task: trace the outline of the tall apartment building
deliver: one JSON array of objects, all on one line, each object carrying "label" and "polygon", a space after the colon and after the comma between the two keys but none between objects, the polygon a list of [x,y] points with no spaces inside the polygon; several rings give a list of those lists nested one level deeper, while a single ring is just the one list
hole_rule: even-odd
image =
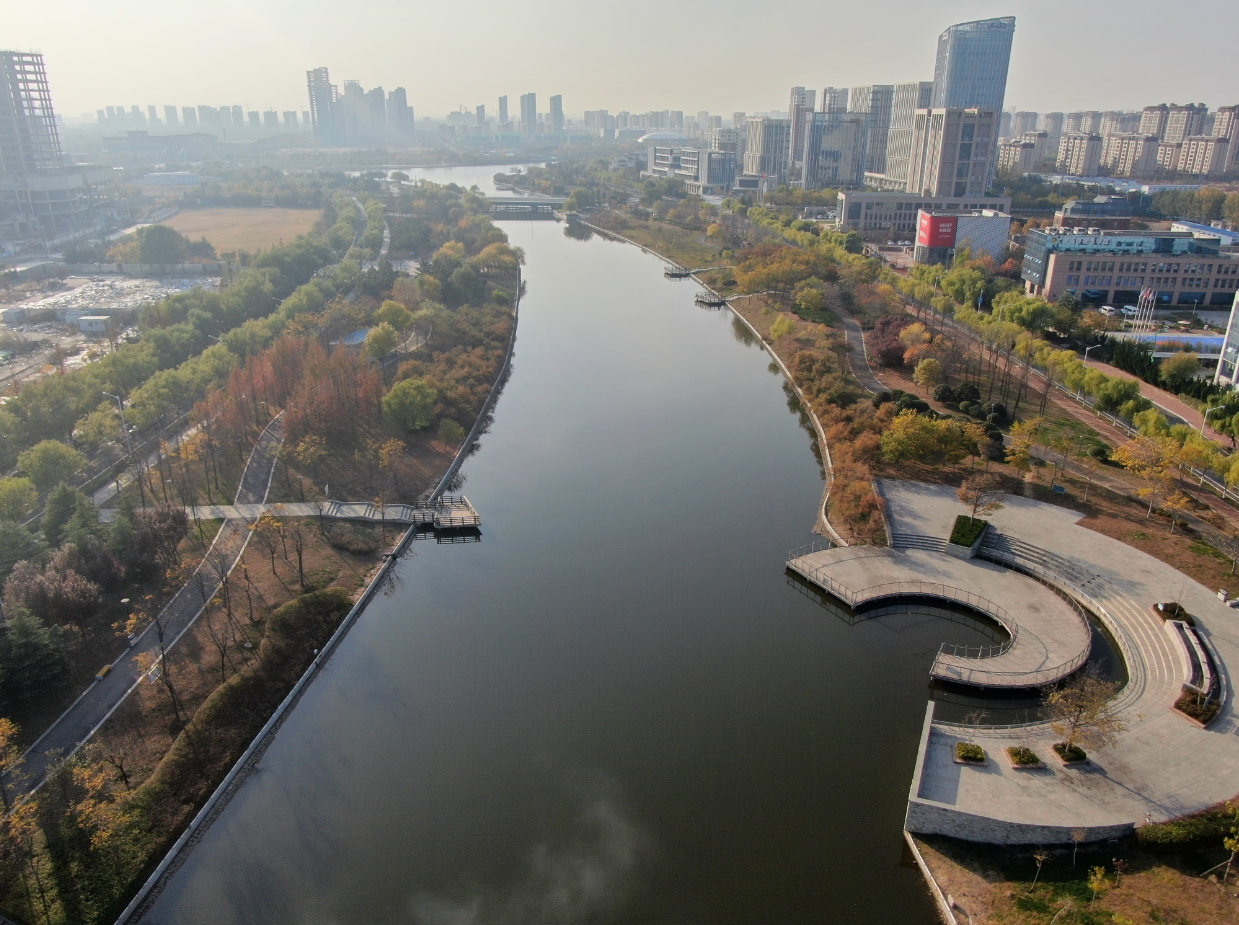
[{"label": "tall apartment building", "polygon": [[1096,176],[1102,153],[1103,138],[1099,134],[1087,132],[1063,134],[1059,147],[1056,163],[1056,168],[1059,173],[1073,176],[1086,177]]},{"label": "tall apartment building", "polygon": [[1218,176],[1225,172],[1230,163],[1229,158],[1230,139],[1216,136],[1190,136],[1183,141],[1177,168],[1178,172],[1203,177]]},{"label": "tall apartment building", "polygon": [[912,156],[907,191],[928,197],[977,197],[985,195],[996,169],[998,110],[974,107],[965,109],[938,108],[919,110],[915,118]]},{"label": "tall apartment building", "polygon": [[925,81],[894,85],[891,115],[886,147],[886,168],[884,172],[887,183],[881,185],[906,191],[912,155],[914,128],[917,111],[930,108],[934,83]]},{"label": "tall apartment building", "polygon": [[1236,129],[1239,129],[1239,106],[1232,105],[1218,108],[1215,112],[1215,119],[1212,134],[1217,137],[1222,137],[1236,140]]},{"label": "tall apartment building", "polygon": [[1017,137],[1028,132],[1035,132],[1038,128],[1039,114],[1035,112],[1019,111],[1014,113],[1012,123],[1012,135]]},{"label": "tall apartment building", "polygon": [[509,121],[508,114],[508,97],[505,95],[498,98],[498,120],[501,127]]},{"label": "tall apartment building", "polygon": [[850,88],[848,99],[848,113],[864,114],[864,171],[883,175],[886,171],[887,145],[892,114],[894,85],[868,85]]},{"label": "tall apartment building", "polygon": [[786,184],[788,179],[786,173],[791,143],[791,119],[773,119],[766,117],[750,117],[747,121],[747,141],[743,170],[745,174],[768,177],[770,187]]},{"label": "tall apartment building", "polygon": [[826,87],[823,91],[819,107],[820,111],[825,112],[843,113],[849,111],[849,88]]},{"label": "tall apartment building", "polygon": [[1108,169],[1113,177],[1142,178],[1153,176],[1157,169],[1157,156],[1159,141],[1156,135],[1142,135],[1138,133],[1119,133],[1104,136],[1100,159],[1100,166]]},{"label": "tall apartment building", "polygon": [[1168,112],[1165,131],[1162,137],[1163,141],[1173,144],[1182,144],[1188,137],[1203,135],[1203,125],[1207,110],[1207,106],[1200,105],[1171,105]]},{"label": "tall apartment building", "polygon": [[325,137],[335,136],[337,130],[334,110],[337,97],[337,87],[330,82],[328,67],[320,67],[307,71],[307,86],[312,128],[315,134]]},{"label": "tall apartment building", "polygon": [[402,87],[397,87],[388,93],[387,106],[387,117],[389,130],[399,135],[407,137],[413,135],[415,128],[415,117],[414,110],[408,105],[406,89]]},{"label": "tall apartment building", "polygon": [[562,132],[564,128],[564,115],[562,101],[562,95],[557,94],[550,97],[550,123],[551,131],[558,134]]},{"label": "tall apartment building", "polygon": [[[984,179],[986,188],[992,180],[995,167],[998,140],[997,121],[1003,109],[1015,24],[1015,17],[1002,17],[953,25],[940,35],[935,66],[933,100],[933,109],[963,111],[975,109],[995,112],[993,130],[989,137],[990,148],[985,157],[989,172]],[[969,184],[976,183],[970,176]]]},{"label": "tall apartment building", "polygon": [[108,194],[111,169],[67,168],[61,147],[57,122],[42,54],[0,50],[0,239],[17,247],[38,248],[47,251],[51,246],[90,230],[102,216]]},{"label": "tall apartment building", "polygon": [[811,112],[806,119],[799,160],[803,168],[802,187],[808,190],[862,186],[864,182],[865,162],[865,141],[868,118],[867,113],[851,113]]},{"label": "tall apartment building", "polygon": [[164,120],[166,127],[171,128],[177,127],[179,123],[177,107],[165,105],[164,110]]},{"label": "tall apartment building", "polygon": [[1137,130],[1139,134],[1156,136],[1160,140],[1164,138],[1169,114],[1169,106],[1164,104],[1153,106],[1148,106],[1143,109],[1139,126]]},{"label": "tall apartment building", "polygon": [[1041,160],[1037,153],[1038,146],[1032,142],[1022,140],[1018,138],[999,145],[997,165],[998,170],[1020,174],[1034,171],[1040,166]]},{"label": "tall apartment building", "polygon": [[521,94],[520,101],[520,130],[523,137],[530,138],[537,134],[537,114],[536,93]]},{"label": "tall apartment building", "polygon": [[804,129],[809,115],[814,111],[815,91],[801,87],[792,87],[789,100],[789,120],[791,124],[791,145],[789,151],[789,163],[785,172],[789,182],[797,182],[803,179],[802,163],[799,159],[803,148]]}]

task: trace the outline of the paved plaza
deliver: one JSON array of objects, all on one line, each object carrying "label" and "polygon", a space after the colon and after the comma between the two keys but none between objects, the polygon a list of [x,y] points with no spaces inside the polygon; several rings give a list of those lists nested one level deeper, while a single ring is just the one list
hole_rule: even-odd
[{"label": "paved plaza", "polygon": [[[1156,601],[1179,600],[1195,618],[1199,629],[1220,660],[1225,691],[1232,689],[1228,666],[1239,665],[1239,614],[1219,599],[1216,592],[1141,551],[1079,525],[1082,514],[1022,497],[1004,496],[1004,507],[990,518],[997,541],[1044,552],[1030,562],[1092,612],[1114,638],[1128,668],[1129,682],[1118,695],[1117,706],[1126,728],[1114,747],[1096,749],[1084,766],[1063,767],[1049,748],[1058,738],[1046,724],[974,730],[933,720],[931,703],[909,801],[907,826],[911,831],[1009,843],[1070,843],[1075,836],[1090,840],[1121,834],[1147,821],[1161,821],[1209,807],[1239,794],[1239,731],[1233,697],[1228,696],[1219,717],[1205,730],[1171,709],[1189,672],[1183,645],[1152,610]],[[962,507],[951,487],[884,479],[879,484],[894,541],[917,536],[945,537]],[[1004,749],[1017,744],[1032,748],[1047,766],[1040,770],[1015,770],[1006,759]],[[954,745],[965,738],[983,746],[989,757],[982,767],[963,766],[954,761]]]}]

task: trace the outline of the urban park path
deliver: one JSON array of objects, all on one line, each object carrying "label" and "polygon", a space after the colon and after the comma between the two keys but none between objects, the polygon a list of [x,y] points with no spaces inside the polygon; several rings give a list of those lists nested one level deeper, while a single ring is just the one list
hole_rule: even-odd
[{"label": "urban park path", "polygon": [[[39,789],[54,762],[75,753],[135,690],[142,677],[141,657],[158,657],[159,643],[154,620],[117,659],[40,737],[22,757],[17,767],[4,776],[3,785],[10,794],[20,795]],[[235,565],[249,540],[249,522],[240,516],[226,518],[198,568],[161,611],[158,619],[164,630],[165,650],[170,649],[193,624],[222,583],[222,579]],[[282,412],[267,425],[253,449],[242,474],[235,501],[238,506],[265,503],[283,438]]]}]

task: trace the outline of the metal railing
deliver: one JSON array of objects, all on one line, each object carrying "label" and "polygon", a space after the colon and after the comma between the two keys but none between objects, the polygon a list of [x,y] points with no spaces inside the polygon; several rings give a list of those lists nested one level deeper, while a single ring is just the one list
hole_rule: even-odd
[{"label": "metal railing", "polygon": [[788,560],[793,559],[816,552],[836,548],[836,544],[829,540],[818,540],[789,551],[788,556]]}]

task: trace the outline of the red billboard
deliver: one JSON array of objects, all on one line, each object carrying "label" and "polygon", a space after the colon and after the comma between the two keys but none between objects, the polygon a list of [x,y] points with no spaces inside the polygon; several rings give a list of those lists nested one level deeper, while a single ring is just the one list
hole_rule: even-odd
[{"label": "red billboard", "polygon": [[922,210],[919,214],[918,221],[917,245],[927,247],[953,247],[956,239],[957,223],[957,216],[951,215],[936,215],[928,213]]}]

